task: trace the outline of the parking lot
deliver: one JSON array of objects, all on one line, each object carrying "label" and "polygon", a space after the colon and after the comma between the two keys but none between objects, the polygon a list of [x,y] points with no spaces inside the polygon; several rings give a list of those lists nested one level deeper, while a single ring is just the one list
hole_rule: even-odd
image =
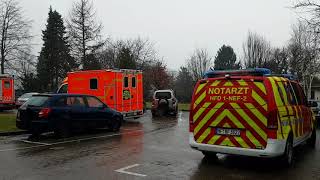
[{"label": "parking lot", "polygon": [[315,151],[302,145],[296,149],[297,153],[295,166],[289,169],[280,166],[277,160],[220,155],[218,161],[214,161],[204,158],[201,152],[191,149],[188,144],[188,112],[180,112],[177,117],[152,118],[148,111],[142,118],[125,122],[120,132],[114,133],[104,129],[100,129],[93,132],[82,133],[66,139],[58,139],[51,134],[46,134],[35,140],[29,140],[29,135],[7,136],[0,137],[0,179],[122,179],[259,179],[320,179],[320,161],[319,142]]}]

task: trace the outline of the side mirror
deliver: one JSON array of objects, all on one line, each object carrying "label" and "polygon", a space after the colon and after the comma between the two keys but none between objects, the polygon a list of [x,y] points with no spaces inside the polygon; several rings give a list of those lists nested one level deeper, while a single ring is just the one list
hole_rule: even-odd
[{"label": "side mirror", "polygon": [[318,106],[317,102],[312,101],[308,101],[308,107],[317,107]]}]

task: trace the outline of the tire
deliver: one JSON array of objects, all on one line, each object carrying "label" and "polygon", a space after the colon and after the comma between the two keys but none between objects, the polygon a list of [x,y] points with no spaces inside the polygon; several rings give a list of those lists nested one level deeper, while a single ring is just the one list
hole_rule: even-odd
[{"label": "tire", "polygon": [[213,152],[206,151],[202,151],[202,152],[205,157],[206,158],[215,160],[219,159],[217,157],[217,153]]},{"label": "tire", "polygon": [[109,127],[112,132],[119,132],[120,128],[122,123],[121,124],[122,120],[120,117],[115,117],[112,121],[111,125],[109,126],[111,127]]},{"label": "tire", "polygon": [[68,123],[64,121],[58,121],[57,127],[56,128],[54,132],[58,137],[65,138],[69,137],[71,135],[70,130],[70,128],[69,123]]},{"label": "tire", "polygon": [[294,155],[293,144],[293,140],[292,135],[289,135],[288,139],[287,139],[285,151],[281,158],[283,165],[287,167],[291,167],[293,165],[294,161]]},{"label": "tire", "polygon": [[315,148],[316,144],[316,129],[314,128],[312,132],[312,133],[311,137],[307,140],[308,147],[309,146],[313,148]]}]

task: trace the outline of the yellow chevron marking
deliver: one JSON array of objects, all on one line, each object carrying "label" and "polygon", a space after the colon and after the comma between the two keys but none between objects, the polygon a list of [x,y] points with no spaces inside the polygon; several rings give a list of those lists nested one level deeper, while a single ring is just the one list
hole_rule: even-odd
[{"label": "yellow chevron marking", "polygon": [[202,93],[195,102],[195,104],[199,105],[205,98],[206,96],[206,91]]},{"label": "yellow chevron marking", "polygon": [[228,139],[230,138],[225,138],[221,143],[220,145],[225,146],[234,146],[232,147],[236,146]]},{"label": "yellow chevron marking", "polygon": [[241,147],[245,148],[249,148],[249,144],[248,146],[247,143],[240,137],[234,136],[236,137],[234,137],[237,142],[241,145]]},{"label": "yellow chevron marking", "polygon": [[247,82],[244,80],[237,80],[237,81],[240,85],[241,86],[248,86]]},{"label": "yellow chevron marking", "polygon": [[206,109],[210,104],[211,106],[211,103],[207,102],[202,106],[204,107],[202,107],[197,111],[193,117],[193,121],[195,122],[201,115]]},{"label": "yellow chevron marking", "polygon": [[215,142],[222,136],[218,135],[214,135],[208,142],[207,144],[215,144]]},{"label": "yellow chevron marking", "polygon": [[264,84],[260,82],[254,82],[255,85],[265,94],[267,94]]},{"label": "yellow chevron marking", "polygon": [[231,81],[227,81],[223,86],[233,86],[233,83]]},{"label": "yellow chevron marking", "polygon": [[267,135],[252,119],[243,111],[245,110],[240,109],[240,106],[238,104],[234,103],[230,103],[231,105],[243,119],[247,122],[248,122],[249,125],[263,138],[261,139],[267,139]]},{"label": "yellow chevron marking", "polygon": [[262,106],[267,112],[268,108],[266,101],[262,98],[253,90],[252,91],[252,96],[254,99],[254,100],[258,102],[260,106]]},{"label": "yellow chevron marking", "polygon": [[279,82],[278,84],[282,92],[284,100],[284,104],[287,105],[288,105],[288,102],[287,93],[283,85],[283,83]]},{"label": "yellow chevron marking", "polygon": [[259,120],[266,126],[267,126],[267,118],[262,114],[261,113],[258,109],[256,109],[254,105],[250,103],[245,103],[245,105],[258,119]]},{"label": "yellow chevron marking", "polygon": [[277,87],[275,82],[273,78],[269,77],[268,79],[269,79],[272,85],[272,89],[274,93],[274,96],[277,107],[282,106],[283,106],[283,103],[280,97],[280,95]]},{"label": "yellow chevron marking", "polygon": [[198,94],[203,88],[204,86],[205,88],[206,83],[202,84],[200,84],[197,89],[195,94]]},{"label": "yellow chevron marking", "polygon": [[225,128],[231,128],[231,126],[227,123],[226,123],[222,126]]},{"label": "yellow chevron marking", "polygon": [[281,78],[277,77],[273,77],[274,80],[277,81],[281,81]]},{"label": "yellow chevron marking", "polygon": [[251,142],[257,147],[261,147],[262,146],[258,140],[252,135],[250,131],[246,131],[246,135]]},{"label": "yellow chevron marking", "polygon": [[230,118],[228,119],[230,120],[239,128],[244,128],[244,127],[232,113],[227,109],[225,110],[219,115],[215,121],[213,121],[211,125],[209,125],[214,127],[218,125],[221,121],[223,119],[226,117]]},{"label": "yellow chevron marking", "polygon": [[198,143],[202,143],[205,138],[210,134],[211,128],[207,128],[204,132],[197,140]]},{"label": "yellow chevron marking", "polygon": [[218,103],[206,114],[206,115],[200,122],[198,125],[194,130],[194,134],[196,135],[200,130],[207,122],[215,113],[224,103],[222,102]]},{"label": "yellow chevron marking", "polygon": [[211,85],[212,86],[216,86],[222,81],[219,80],[214,81]]}]

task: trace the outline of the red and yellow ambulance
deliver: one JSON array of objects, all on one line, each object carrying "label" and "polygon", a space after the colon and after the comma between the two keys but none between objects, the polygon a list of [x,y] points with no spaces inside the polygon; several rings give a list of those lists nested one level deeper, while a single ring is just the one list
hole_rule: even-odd
[{"label": "red and yellow ambulance", "polygon": [[0,110],[7,110],[14,109],[15,107],[15,94],[14,81],[14,77],[10,75],[5,74],[1,74],[0,77]]},{"label": "red and yellow ambulance", "polygon": [[111,69],[107,70],[93,70],[83,71],[69,72],[66,79],[63,82],[58,91],[58,93],[85,94],[89,95],[93,95],[99,98],[111,108],[116,110],[122,113],[124,118],[137,118],[143,115],[143,86],[142,71],[138,70],[134,70],[124,69],[114,70]]},{"label": "red and yellow ambulance", "polygon": [[306,141],[314,148],[316,140],[315,119],[309,104],[303,90],[298,82],[285,75],[272,75],[270,70],[261,68],[233,71],[208,71],[203,79],[198,81],[194,90],[190,114],[190,133],[189,140],[191,147],[203,152],[207,156],[214,156],[218,153],[263,157],[273,157],[280,156],[288,166],[292,163],[293,149],[296,146]]}]

